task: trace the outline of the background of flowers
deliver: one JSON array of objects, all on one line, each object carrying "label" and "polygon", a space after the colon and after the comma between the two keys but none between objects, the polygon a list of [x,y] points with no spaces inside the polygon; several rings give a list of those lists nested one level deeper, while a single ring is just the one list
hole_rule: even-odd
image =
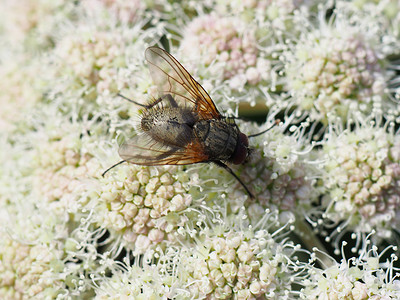
[{"label": "background of flowers", "polygon": [[[0,124],[1,128],[0,171],[0,294],[2,299],[64,299],[152,298],[324,299],[398,299],[400,292],[396,263],[400,214],[400,142],[398,134],[400,4],[396,1],[180,1],[35,1],[3,1],[1,5]],[[227,114],[239,114],[260,120],[259,124],[237,121],[243,133],[255,133],[271,126],[278,117],[282,122],[267,133],[250,141],[255,150],[249,163],[234,169],[257,197],[253,202],[229,174],[211,165],[148,167],[121,165],[103,178],[100,173],[118,160],[117,146],[136,131],[138,108],[117,96],[118,92],[143,103],[156,94],[144,58],[144,50],[155,43],[168,49],[209,92],[219,109]],[[352,246],[342,247],[343,240]]]}]

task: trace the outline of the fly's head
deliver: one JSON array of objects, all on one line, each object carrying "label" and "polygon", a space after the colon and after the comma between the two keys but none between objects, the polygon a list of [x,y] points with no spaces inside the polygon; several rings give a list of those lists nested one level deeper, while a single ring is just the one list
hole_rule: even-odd
[{"label": "fly's head", "polygon": [[235,150],[232,156],[232,163],[235,164],[241,164],[245,162],[249,154],[249,149],[248,137],[243,133],[239,131],[238,134],[238,138]]}]

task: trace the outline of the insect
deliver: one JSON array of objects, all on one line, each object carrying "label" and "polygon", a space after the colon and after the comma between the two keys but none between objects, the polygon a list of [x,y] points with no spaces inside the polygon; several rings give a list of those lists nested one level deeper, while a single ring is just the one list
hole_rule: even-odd
[{"label": "insect", "polygon": [[[154,46],[146,49],[145,54],[153,81],[157,86],[160,94],[159,98],[146,105],[138,103],[119,94],[123,98],[143,108],[140,126],[141,133],[123,143],[119,149],[119,155],[123,160],[106,170],[103,176],[112,168],[122,163],[127,162],[139,165],[153,166],[158,165],[184,165],[198,163],[213,163],[225,169],[234,176],[244,188],[251,198],[255,198],[248,188],[226,163],[243,164],[251,152],[247,136],[240,131],[233,118],[224,117],[218,110],[209,95],[204,89],[171,54],[160,48]],[[264,131],[249,137],[261,135]]]}]

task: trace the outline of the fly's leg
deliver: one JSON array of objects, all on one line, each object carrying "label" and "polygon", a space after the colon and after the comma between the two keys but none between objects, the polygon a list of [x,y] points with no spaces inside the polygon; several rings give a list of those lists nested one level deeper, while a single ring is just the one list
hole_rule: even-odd
[{"label": "fly's leg", "polygon": [[177,108],[178,106],[177,102],[175,100],[172,96],[171,94],[167,94],[163,96],[160,98],[166,99],[170,102],[171,106]]},{"label": "fly's leg", "polygon": [[220,161],[213,161],[216,165],[223,168],[229,172],[229,173],[233,175],[236,180],[241,184],[246,191],[249,196],[253,199],[255,198],[253,194],[252,194],[248,188],[241,180],[233,171],[232,169],[227,166],[227,165]]},{"label": "fly's leg", "polygon": [[106,173],[115,167],[127,161],[123,160],[113,165],[106,170],[102,173],[102,177],[104,177]]},{"label": "fly's leg", "polygon": [[122,95],[123,94],[118,93],[117,95],[128,101],[137,105],[143,107],[147,109],[150,109],[162,101],[166,99],[169,101],[172,107],[178,107],[177,103],[176,102],[173,97],[169,94],[164,95],[161,97],[160,97],[150,104],[145,105],[137,102]]},{"label": "fly's leg", "polygon": [[267,132],[271,129],[276,125],[278,125],[281,121],[279,119],[275,120],[275,123],[270,126],[270,127],[263,131],[256,133],[257,134],[248,135],[249,138],[258,136],[263,134]]},{"label": "fly's leg", "polygon": [[[251,120],[241,117],[230,116],[228,117],[223,117],[225,118],[227,123],[233,125],[238,129],[239,129],[237,125],[234,120],[238,120],[236,119],[242,120],[246,122],[251,122]],[[267,129],[252,135],[247,135],[249,138],[258,136],[263,134],[267,132],[271,129],[276,125],[278,125],[281,121],[278,119],[276,119],[274,123],[268,128]]]},{"label": "fly's leg", "polygon": [[153,102],[147,105],[140,105],[146,107],[148,109],[150,109],[162,101],[165,100],[169,101],[170,105],[175,108],[179,106],[178,105],[174,98],[173,98],[171,94],[165,94]]}]

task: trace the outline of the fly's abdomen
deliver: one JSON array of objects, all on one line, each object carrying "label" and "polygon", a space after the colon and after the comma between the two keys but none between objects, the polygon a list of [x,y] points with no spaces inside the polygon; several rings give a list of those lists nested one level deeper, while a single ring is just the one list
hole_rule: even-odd
[{"label": "fly's abdomen", "polygon": [[157,109],[148,111],[148,113],[143,116],[141,120],[141,129],[147,134],[157,141],[171,145],[182,147],[186,146],[193,139],[193,126],[195,119],[191,112],[192,111],[176,108],[165,108],[161,110]]},{"label": "fly's abdomen", "polygon": [[201,143],[203,144],[207,155],[209,156],[210,160],[222,160],[229,161],[234,153],[235,151],[238,139],[238,133],[237,128],[221,120],[201,120],[203,121],[196,122],[193,128],[194,133],[196,137],[200,139]]}]

